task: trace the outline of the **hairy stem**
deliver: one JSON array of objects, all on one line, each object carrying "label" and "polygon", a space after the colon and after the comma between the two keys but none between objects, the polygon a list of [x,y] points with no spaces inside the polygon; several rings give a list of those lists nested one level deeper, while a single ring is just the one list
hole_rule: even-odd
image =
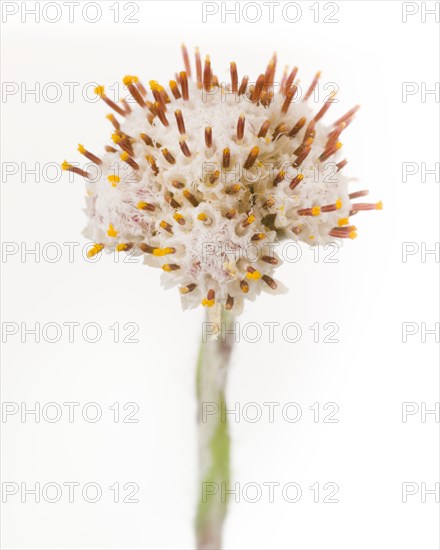
[{"label": "hairy stem", "polygon": [[[230,439],[228,425],[222,411],[225,407],[225,390],[233,343],[231,336],[223,339],[224,329],[216,340],[201,341],[198,360],[196,386],[198,409],[198,448],[199,452],[198,489],[198,505],[196,519],[197,550],[220,550],[222,546],[222,531],[227,512],[227,502],[222,497],[222,484],[229,488],[230,472]],[[221,328],[230,329],[233,323],[233,316],[224,310],[221,315]]]}]

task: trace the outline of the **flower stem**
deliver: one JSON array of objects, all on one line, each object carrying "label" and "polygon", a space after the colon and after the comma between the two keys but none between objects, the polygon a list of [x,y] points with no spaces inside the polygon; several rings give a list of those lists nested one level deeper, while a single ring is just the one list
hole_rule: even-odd
[{"label": "flower stem", "polygon": [[[223,338],[223,329],[217,340],[201,341],[197,369],[196,387],[198,410],[198,439],[199,459],[198,482],[198,503],[196,519],[197,550],[220,550],[222,546],[222,531],[227,512],[227,502],[222,496],[222,487],[229,487],[230,473],[230,439],[228,426],[225,415],[221,413],[225,406],[225,390],[233,343],[231,335]],[[221,328],[229,330],[233,323],[233,316],[227,312],[223,310],[221,317]]]}]

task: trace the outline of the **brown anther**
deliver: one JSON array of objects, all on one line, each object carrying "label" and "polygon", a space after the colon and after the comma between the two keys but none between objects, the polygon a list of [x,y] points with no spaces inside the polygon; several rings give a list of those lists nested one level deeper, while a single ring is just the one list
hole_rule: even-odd
[{"label": "brown anther", "polygon": [[274,75],[275,77],[277,58],[276,53],[274,53],[272,57],[267,66],[264,77],[264,90],[268,90],[274,83]]},{"label": "brown anther", "polygon": [[252,167],[255,162],[257,157],[259,153],[259,148],[258,146],[254,146],[251,150],[244,165],[244,169],[248,169]]},{"label": "brown anther", "polygon": [[264,106],[266,107],[269,106],[273,99],[273,92],[271,91],[263,91],[260,97],[260,103]]},{"label": "brown anther", "polygon": [[177,82],[173,80],[170,80],[169,85],[172,93],[175,99],[178,99],[182,97],[178,88]]},{"label": "brown anther", "polygon": [[144,133],[141,133],[140,136],[141,138],[147,146],[149,146],[154,147],[154,143],[151,137],[148,135]]},{"label": "brown anther", "polygon": [[169,151],[167,148],[163,148],[162,151],[162,153],[165,159],[171,164],[175,164],[176,161],[174,157]]},{"label": "brown anther", "polygon": [[185,134],[185,126],[183,116],[181,111],[180,109],[175,111],[175,116],[179,133],[181,134]]},{"label": "brown anther", "polygon": [[234,299],[232,296],[228,295],[227,298],[225,305],[225,309],[227,310],[231,310],[233,307],[234,303]]},{"label": "brown anther", "polygon": [[273,183],[274,186],[277,186],[280,182],[284,180],[285,175],[285,171],[283,170],[281,170],[277,175],[274,180]]},{"label": "brown anther", "polygon": [[157,168],[156,162],[153,156],[149,155],[146,155],[146,158],[150,166],[153,171],[154,175],[158,176],[159,171],[158,166]]},{"label": "brown anther", "polygon": [[244,94],[246,91],[249,79],[249,77],[248,76],[244,76],[242,80],[239,88],[238,93],[239,96]]},{"label": "brown anther", "polygon": [[229,195],[233,195],[238,193],[239,192],[241,188],[240,184],[237,183],[230,186],[225,189],[225,193]]},{"label": "brown anther", "polygon": [[135,83],[130,82],[126,84],[129,91],[132,96],[135,100],[141,107],[145,108],[145,102],[138,88]]},{"label": "brown anther", "polygon": [[254,87],[253,92],[251,97],[251,101],[254,103],[258,102],[259,99],[265,82],[265,75],[261,73],[258,77]]},{"label": "brown anther", "polygon": [[351,119],[354,114],[360,109],[360,105],[357,105],[354,107],[341,117],[337,120],[334,122],[334,126],[338,126],[340,123],[345,122],[349,119]]},{"label": "brown anther", "polygon": [[263,233],[256,233],[251,237],[251,241],[258,241],[262,240],[266,238],[266,235]]},{"label": "brown anther", "polygon": [[336,164],[337,168],[337,171],[339,171],[347,165],[348,161],[347,159],[343,159],[343,160],[339,162]]},{"label": "brown anther", "polygon": [[196,198],[189,190],[185,189],[183,192],[184,197],[195,207],[199,206],[199,202]]},{"label": "brown anther", "polygon": [[180,269],[180,266],[177,264],[163,264],[162,267],[163,271],[167,272],[174,271]]},{"label": "brown anther", "polygon": [[299,147],[292,153],[297,156],[301,154],[304,150],[306,147],[310,147],[311,146],[313,142],[313,138],[311,137],[309,137],[309,138],[299,145]]},{"label": "brown anther", "polygon": [[324,115],[327,111],[333,102],[334,97],[335,97],[337,92],[335,91],[330,94],[330,95],[328,99],[326,100],[324,104],[315,116],[314,119],[316,121],[320,120]]},{"label": "brown anther", "polygon": [[207,300],[212,301],[210,300],[215,300],[215,290],[213,289],[209,289],[207,293]]},{"label": "brown anther", "polygon": [[241,140],[242,139],[244,135],[245,123],[245,117],[244,115],[240,115],[238,119],[237,126],[237,131],[236,129],[237,136],[237,140]]},{"label": "brown anther", "polygon": [[236,210],[234,208],[223,215],[229,220],[234,218],[236,214]]},{"label": "brown anther", "polygon": [[223,168],[227,169],[228,167],[229,169],[230,161],[230,150],[229,148],[225,148],[224,150],[223,148],[222,164]]},{"label": "brown anther", "polygon": [[242,280],[241,282],[240,280],[240,287],[243,293],[248,293],[249,289],[249,285],[246,280]]},{"label": "brown anther", "polygon": [[212,88],[212,75],[211,64],[209,56],[206,56],[205,61],[203,73],[203,87],[205,91],[205,92],[209,92]]},{"label": "brown anther", "polygon": [[369,192],[368,190],[359,190],[361,191],[354,192],[349,194],[349,198],[352,200],[358,198],[366,196],[370,193]]},{"label": "brown anther", "polygon": [[272,136],[272,141],[276,141],[278,137],[287,133],[287,127],[285,123],[280,123],[274,130]]},{"label": "brown anther", "polygon": [[112,146],[106,145],[104,148],[106,152],[114,153],[117,152],[117,149],[113,148]]},{"label": "brown anther", "polygon": [[189,56],[185,45],[183,44],[182,43],[181,50],[182,48],[182,53],[185,69],[188,76],[189,77],[191,77],[191,68]]},{"label": "brown anther", "polygon": [[165,127],[169,126],[169,123],[166,116],[164,111],[160,103],[155,101],[154,105],[156,112],[156,114],[160,121]]},{"label": "brown anther", "polygon": [[125,117],[127,113],[128,112],[124,109],[123,109],[112,100],[108,98],[104,91],[104,87],[99,87],[95,90],[98,96],[111,108],[116,111],[120,115]]},{"label": "brown anther", "polygon": [[286,114],[294,97],[297,91],[297,85],[293,84],[287,91],[286,93],[285,100],[283,104],[281,109],[282,113]]},{"label": "brown anther", "polygon": [[186,222],[184,217],[179,212],[175,212],[173,216],[174,220],[180,225],[185,225]]},{"label": "brown anther", "polygon": [[310,152],[311,151],[311,147],[309,146],[305,146],[302,151],[298,156],[294,162],[293,165],[293,167],[298,168],[306,158]]},{"label": "brown anther", "polygon": [[266,120],[262,125],[257,136],[257,137],[262,138],[264,138],[265,137],[270,126],[270,120]]},{"label": "brown anther", "polygon": [[205,128],[205,143],[207,148],[210,148],[212,145],[212,127],[208,126],[206,127]]},{"label": "brown anther", "polygon": [[79,152],[92,162],[98,165],[102,165],[102,160],[98,157],[86,149],[81,145],[79,145],[78,148]]},{"label": "brown anther", "polygon": [[220,175],[220,171],[219,170],[215,170],[210,176],[209,178],[209,182],[212,184],[214,184],[218,179]]},{"label": "brown anther", "polygon": [[179,143],[182,153],[187,157],[191,157],[191,152],[184,138],[179,139]]},{"label": "brown anther", "polygon": [[289,89],[294,81],[295,78],[298,71],[298,67],[294,67],[289,75],[286,80],[283,87],[281,88],[281,92],[282,92]]},{"label": "brown anther", "polygon": [[154,249],[155,248],[151,246],[146,243],[139,243],[138,246],[139,248],[142,252],[152,254]]},{"label": "brown anther", "polygon": [[305,101],[307,101],[309,99],[313,92],[316,87],[316,86],[321,75],[321,71],[318,71],[315,75],[313,80],[303,99]]},{"label": "brown anther", "polygon": [[160,227],[161,227],[169,233],[171,234],[173,233],[172,226],[167,222],[163,220],[163,221],[160,222]]},{"label": "brown anther", "polygon": [[338,141],[337,143],[328,149],[325,150],[319,157],[319,161],[322,162],[326,161],[329,157],[336,153],[340,148],[341,144]]},{"label": "brown anther", "polygon": [[135,160],[133,159],[124,151],[121,155],[120,158],[123,162],[125,162],[134,170],[139,170],[139,166]]},{"label": "brown anther", "polygon": [[157,111],[153,103],[149,101],[146,101],[145,104],[148,110],[150,111],[151,115],[155,116],[157,115]]},{"label": "brown anther", "polygon": [[288,134],[289,137],[293,137],[297,135],[298,133],[306,123],[306,117],[301,117],[298,121],[293,127],[292,129]]},{"label": "brown anther", "polygon": [[275,290],[277,287],[277,283],[269,276],[265,274],[265,275],[262,276],[262,280],[272,289]]},{"label": "brown anther", "polygon": [[194,283],[192,283],[190,284],[179,288],[181,294],[186,294],[191,292],[198,286]]},{"label": "brown anther", "polygon": [[202,87],[202,66],[200,54],[198,47],[195,50],[195,55],[196,75],[197,86],[200,90]]},{"label": "brown anther", "polygon": [[299,183],[304,179],[304,175],[301,173],[299,173],[291,181],[289,186],[291,190],[294,190]]},{"label": "brown anther", "polygon": [[181,204],[175,200],[175,199],[172,193],[166,193],[165,196],[165,200],[169,203],[172,208],[177,209],[181,208]]},{"label": "brown anther", "polygon": [[171,183],[171,185],[177,189],[181,189],[185,187],[185,183],[177,180],[172,180]]},{"label": "brown anther", "polygon": [[303,143],[307,143],[305,142],[310,138],[314,138],[316,133],[315,130],[315,124],[316,124],[315,120],[311,120],[307,127],[303,140]]},{"label": "brown anther", "polygon": [[237,66],[235,62],[231,62],[230,65],[231,85],[231,91],[233,92],[237,92],[238,88],[238,77]]},{"label": "brown anther", "polygon": [[339,137],[342,132],[346,127],[347,126],[345,122],[341,122],[328,136],[328,139],[326,144],[325,149],[329,149],[330,148],[337,143]]},{"label": "brown anther", "polygon": [[261,257],[261,260],[265,262],[266,263],[273,265],[277,265],[278,264],[278,260],[273,256],[271,256],[265,255]]},{"label": "brown anther", "polygon": [[189,98],[188,85],[188,79],[187,72],[181,70],[180,75],[180,83],[182,92],[182,96],[184,100],[188,100]]},{"label": "brown anther", "polygon": [[147,211],[154,212],[156,209],[156,207],[152,204],[142,201],[137,204],[138,209]]},{"label": "brown anther", "polygon": [[249,214],[241,225],[244,229],[245,228],[251,225],[255,219],[255,216],[251,213],[249,213]]},{"label": "brown anther", "polygon": [[299,235],[302,231],[302,226],[295,226],[292,228],[292,232],[296,235]]},{"label": "brown anther", "polygon": [[62,169],[76,174],[81,176],[85,178],[89,178],[90,176],[88,172],[82,169],[65,162],[62,165]]}]

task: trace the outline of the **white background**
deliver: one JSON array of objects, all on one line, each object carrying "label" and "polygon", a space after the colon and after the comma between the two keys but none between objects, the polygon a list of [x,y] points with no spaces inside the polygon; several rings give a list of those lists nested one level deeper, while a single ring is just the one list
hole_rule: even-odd
[{"label": "white background", "polygon": [[[283,264],[277,275],[291,290],[286,296],[263,296],[248,306],[238,323],[297,322],[304,330],[298,344],[286,342],[279,327],[271,344],[266,328],[256,344],[241,333],[234,355],[228,387],[229,406],[269,402],[301,404],[303,415],[298,423],[287,423],[279,412],[271,424],[266,412],[260,422],[231,422],[233,481],[238,483],[297,482],[304,492],[298,503],[285,502],[279,488],[274,502],[269,504],[267,489],[258,503],[232,501],[225,529],[226,549],[433,549],[439,546],[438,505],[430,494],[423,504],[420,492],[402,503],[402,482],[426,483],[431,489],[438,480],[438,426],[433,415],[413,415],[402,423],[402,402],[414,402],[432,409],[439,400],[438,351],[433,334],[422,343],[420,332],[402,343],[402,322],[426,323],[430,329],[438,319],[438,266],[433,255],[415,254],[402,262],[402,242],[433,248],[438,238],[438,182],[429,174],[423,184],[419,173],[402,182],[402,162],[426,163],[431,169],[438,156],[438,97],[416,93],[402,101],[402,83],[409,82],[432,89],[438,79],[439,35],[433,14],[422,21],[420,11],[402,22],[402,2],[338,2],[337,23],[323,23],[324,9],[315,23],[311,3],[301,2],[302,14],[296,24],[283,20],[280,3],[271,24],[267,8],[255,24],[229,16],[223,24],[220,11],[202,23],[202,2],[138,1],[137,23],[114,22],[113,2],[101,2],[102,19],[94,24],[85,21],[79,8],[71,24],[65,6],[59,23],[20,21],[20,12],[2,24],[2,81],[18,84],[20,91],[54,82],[64,91],[57,102],[18,94],[2,97],[2,162],[36,164],[82,160],[75,147],[79,142],[98,154],[109,140],[108,107],[85,100],[81,93],[90,81],[110,86],[129,73],[166,83],[181,68],[180,42],[210,54],[216,74],[225,79],[231,59],[254,80],[275,50],[280,64],[299,65],[301,82],[309,82],[316,70],[323,69],[323,82],[338,82],[340,103],[332,107],[327,119],[337,118],[358,102],[363,108],[342,139],[349,163],[345,170],[360,181],[351,190],[369,188],[372,200],[384,200],[384,211],[358,214],[359,237],[337,253],[338,263],[314,262],[312,251],[304,246],[300,262]],[[192,519],[196,501],[196,451],[194,371],[204,311],[182,312],[177,292],[159,287],[159,272],[137,263],[117,263],[108,255],[95,264],[85,262],[77,251],[71,264],[66,249],[56,264],[28,255],[22,263],[19,254],[3,258],[2,321],[24,323],[99,322],[103,328],[103,338],[96,344],[85,343],[80,333],[71,344],[65,331],[59,343],[20,341],[20,334],[10,337],[3,347],[2,400],[34,406],[35,402],[99,402],[104,418],[89,424],[78,414],[71,424],[65,414],[58,423],[20,421],[19,414],[2,419],[2,482],[28,483],[98,482],[104,491],[100,503],[85,503],[80,494],[70,504],[65,494],[59,503],[21,501],[17,494],[2,505],[2,546],[9,549],[193,549]],[[33,249],[36,243],[86,242],[80,234],[84,224],[84,185],[79,177],[71,184],[67,173],[53,183],[28,175],[22,183],[21,172],[2,181],[2,241]],[[113,503],[109,485],[134,481],[140,487],[137,504]],[[139,324],[138,344],[115,343],[109,327],[116,322]],[[310,485],[333,482],[339,485],[338,503],[313,503]],[[110,404],[139,403],[138,423],[113,423]],[[339,343],[314,343],[310,325],[337,322]],[[338,403],[337,423],[313,422],[311,404]],[[71,102],[65,82],[79,82]],[[128,13],[120,1],[120,19]]]}]

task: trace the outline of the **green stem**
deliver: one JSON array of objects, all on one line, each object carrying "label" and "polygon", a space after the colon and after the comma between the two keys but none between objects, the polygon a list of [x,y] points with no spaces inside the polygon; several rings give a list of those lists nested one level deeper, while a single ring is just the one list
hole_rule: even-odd
[{"label": "green stem", "polygon": [[227,512],[227,504],[222,487],[229,487],[230,473],[230,438],[226,415],[222,414],[225,408],[225,391],[233,341],[231,336],[223,337],[225,329],[229,330],[233,323],[233,316],[227,312],[223,311],[221,317],[221,325],[223,329],[216,340],[201,342],[197,368],[196,388],[198,408],[198,436],[199,456],[198,503],[196,519],[197,550],[220,550],[222,546],[222,535],[223,525]]}]

